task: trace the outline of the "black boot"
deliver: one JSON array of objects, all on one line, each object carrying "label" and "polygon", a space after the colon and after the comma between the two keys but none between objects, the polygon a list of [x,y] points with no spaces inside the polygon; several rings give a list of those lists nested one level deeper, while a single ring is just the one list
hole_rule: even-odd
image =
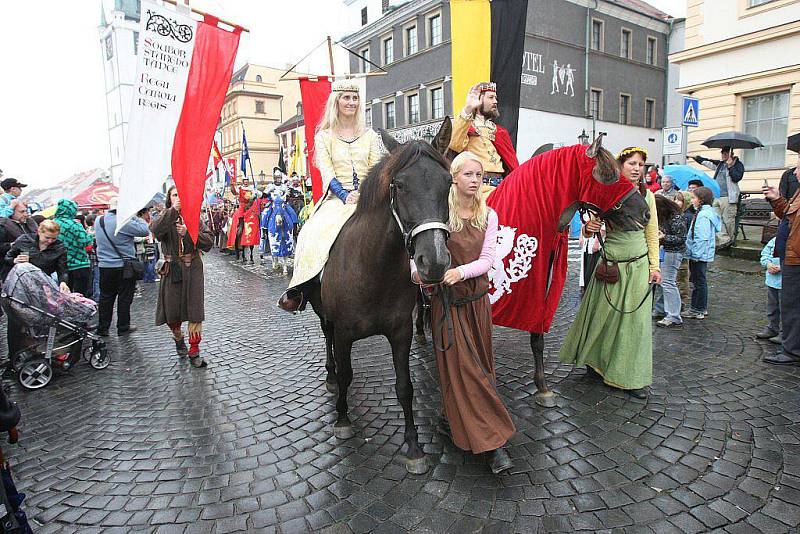
[{"label": "black boot", "polygon": [[176,351],[178,355],[182,357],[187,355],[188,353],[188,349],[186,345],[185,340],[182,336],[180,339],[175,341]]},{"label": "black boot", "polygon": [[499,474],[512,468],[513,467],[513,463],[507,452],[502,447],[488,452],[487,453],[490,468],[494,474]]}]

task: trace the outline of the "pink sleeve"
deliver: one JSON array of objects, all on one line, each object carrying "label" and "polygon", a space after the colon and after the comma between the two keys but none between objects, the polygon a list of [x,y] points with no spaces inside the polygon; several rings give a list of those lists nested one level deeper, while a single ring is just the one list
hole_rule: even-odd
[{"label": "pink sleeve", "polygon": [[459,267],[463,274],[465,279],[474,278],[487,273],[492,266],[495,258],[496,250],[498,227],[498,218],[494,210],[489,209],[487,225],[482,249],[478,259]]}]

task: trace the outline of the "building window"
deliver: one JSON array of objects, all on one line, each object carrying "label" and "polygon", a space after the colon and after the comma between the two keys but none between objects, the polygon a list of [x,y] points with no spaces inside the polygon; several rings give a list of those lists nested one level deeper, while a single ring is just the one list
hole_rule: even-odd
[{"label": "building window", "polygon": [[748,0],[748,8],[756,7],[770,2],[774,0]]},{"label": "building window", "polygon": [[622,29],[621,34],[620,52],[620,56],[627,59],[631,59],[631,31],[626,29]]},{"label": "building window", "polygon": [[656,38],[652,37],[648,37],[647,41],[646,62],[647,64],[654,65],[656,64],[657,44]]},{"label": "building window", "polygon": [[295,146],[297,140],[297,136],[295,131],[292,131],[291,134],[291,146]]},{"label": "building window", "polygon": [[596,119],[602,119],[602,90],[596,89],[592,89],[590,92],[590,115]]},{"label": "building window", "polygon": [[645,111],[644,126],[647,128],[655,128],[655,100],[651,99],[645,99]]},{"label": "building window", "polygon": [[630,95],[620,94],[619,105],[619,124],[629,124],[630,114]]},{"label": "building window", "polygon": [[742,151],[742,160],[746,169],[767,169],[782,168],[785,163],[785,158],[789,103],[789,91],[775,93],[744,98],[744,132],[756,136],[764,146],[758,149]]},{"label": "building window", "polygon": [[261,75],[256,75],[256,82],[262,82],[263,79]]},{"label": "building window", "polygon": [[112,35],[108,35],[105,39],[105,45],[106,59],[109,60],[113,58],[113,42]]},{"label": "building window", "polygon": [[442,35],[441,16],[442,15],[438,14],[433,16],[428,19],[428,24],[429,46],[435,46],[441,44],[442,40]]},{"label": "building window", "polygon": [[365,123],[367,128],[372,128],[372,112],[371,107],[366,107],[365,110]]},{"label": "building window", "polygon": [[395,102],[385,102],[385,128],[393,128],[396,126],[395,107]]},{"label": "building window", "polygon": [[263,114],[265,113],[264,106],[264,101],[262,100],[256,100],[255,103],[255,113],[259,114]]},{"label": "building window", "polygon": [[414,124],[420,122],[419,105],[419,94],[415,94],[407,97],[408,121],[409,124]]},{"label": "building window", "polygon": [[133,32],[133,36],[134,54],[138,56],[138,42],[139,34],[138,30]]},{"label": "building window", "polygon": [[439,119],[444,117],[444,107],[443,90],[440,86],[439,88],[430,89],[431,105],[431,118],[435,119]]},{"label": "building window", "polygon": [[361,63],[361,71],[365,73],[370,72],[370,52],[369,48],[365,48],[360,51],[360,55],[362,56]]},{"label": "building window", "polygon": [[383,64],[387,65],[393,62],[393,37],[389,37],[383,40]]},{"label": "building window", "polygon": [[625,95],[621,94],[619,97],[619,124],[627,124],[631,117],[631,99],[630,95]]},{"label": "building window", "polygon": [[603,33],[603,29],[604,25],[602,20],[592,19],[591,49],[602,51],[603,49]]},{"label": "building window", "polygon": [[418,50],[417,28],[416,26],[412,26],[405,29],[406,53],[405,55],[408,56],[415,54]]},{"label": "building window", "polygon": [[361,24],[362,26],[366,25],[368,21],[367,8],[368,7],[364,7],[361,11]]}]

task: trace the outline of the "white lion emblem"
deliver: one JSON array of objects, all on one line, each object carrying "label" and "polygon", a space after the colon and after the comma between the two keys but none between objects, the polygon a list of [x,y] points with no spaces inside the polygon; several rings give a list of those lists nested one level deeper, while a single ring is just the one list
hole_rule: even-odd
[{"label": "white lion emblem", "polygon": [[[504,295],[512,292],[511,285],[516,282],[526,277],[532,266],[532,262],[538,248],[538,240],[526,234],[521,234],[515,239],[517,229],[501,225],[498,231],[496,253],[494,263],[488,274],[492,290],[489,294],[490,301],[493,305]],[[514,255],[509,261],[507,269],[503,261],[513,250]]]}]

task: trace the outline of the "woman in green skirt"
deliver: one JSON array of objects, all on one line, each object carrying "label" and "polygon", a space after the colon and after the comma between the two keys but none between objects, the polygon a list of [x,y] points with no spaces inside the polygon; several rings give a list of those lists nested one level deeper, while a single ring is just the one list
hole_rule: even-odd
[{"label": "woman in green skirt", "polygon": [[[662,281],[659,266],[659,230],[653,193],[645,188],[643,180],[647,151],[639,147],[628,147],[617,156],[624,177],[632,181],[646,198],[650,211],[650,221],[643,230],[625,231],[607,227],[603,254],[610,261],[619,262],[619,280],[615,283],[603,283],[595,277],[591,278],[576,318],[569,331],[560,352],[560,361],[576,365],[586,365],[588,372],[598,374],[608,386],[624,390],[637,398],[647,398],[646,387],[652,383],[652,326],[651,319],[652,297],[651,286]],[[599,232],[601,221],[591,220],[585,227],[585,235]]]}]

